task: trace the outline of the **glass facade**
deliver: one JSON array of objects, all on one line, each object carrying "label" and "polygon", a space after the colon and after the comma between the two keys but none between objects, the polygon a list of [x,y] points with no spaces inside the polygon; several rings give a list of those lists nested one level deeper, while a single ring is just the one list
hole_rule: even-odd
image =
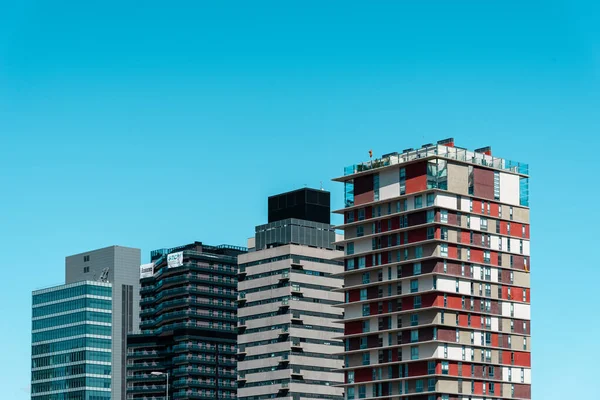
[{"label": "glass facade", "polygon": [[330,249],[334,249],[335,232],[331,225],[317,222],[295,219],[286,219],[255,227],[255,231],[256,249],[259,250],[280,245],[289,243]]},{"label": "glass facade", "polygon": [[111,371],[112,285],[108,283],[86,281],[33,292],[32,302],[32,375],[31,396],[33,400],[109,400],[111,396]]}]

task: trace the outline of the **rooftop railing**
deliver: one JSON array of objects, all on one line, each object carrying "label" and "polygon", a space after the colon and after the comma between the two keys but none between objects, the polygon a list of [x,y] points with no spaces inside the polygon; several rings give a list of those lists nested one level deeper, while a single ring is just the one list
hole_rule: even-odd
[{"label": "rooftop railing", "polygon": [[[435,156],[446,158],[450,160],[454,160],[466,162],[476,165],[480,165],[521,174],[528,175],[529,169],[527,164],[490,156],[460,148],[440,146],[433,146],[408,152],[391,155],[359,164],[355,164],[344,168],[344,176],[350,175],[370,170],[384,167],[392,165],[396,165],[419,159]],[[443,147],[448,150],[441,151],[440,147]]]}]

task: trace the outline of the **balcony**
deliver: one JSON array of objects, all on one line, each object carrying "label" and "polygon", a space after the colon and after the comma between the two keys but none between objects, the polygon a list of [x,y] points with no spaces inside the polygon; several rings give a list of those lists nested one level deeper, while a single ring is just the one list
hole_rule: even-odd
[{"label": "balcony", "polygon": [[301,288],[299,284],[292,284],[291,286],[291,290],[292,294],[302,294],[302,292]]},{"label": "balcony", "polygon": [[301,380],[303,379],[303,375],[301,369],[298,367],[294,367],[293,369],[292,367],[291,373],[292,379],[297,379]]},{"label": "balcony", "polygon": [[296,339],[291,341],[291,347],[293,351],[302,351],[302,347],[301,343],[299,339]]},{"label": "balcony", "polygon": [[303,267],[303,265],[300,259],[298,258],[292,258],[291,262],[291,266],[295,268],[302,269]]},{"label": "balcony", "polygon": [[278,334],[280,338],[283,337],[285,337],[289,335],[289,328],[288,326],[284,326],[284,327],[280,329],[279,334]]},{"label": "balcony", "polygon": [[287,354],[285,354],[281,356],[277,364],[284,365],[289,363],[289,355]]},{"label": "balcony", "polygon": [[289,300],[290,299],[286,298],[282,300],[279,306],[280,309],[285,308],[289,308]]},{"label": "balcony", "polygon": [[302,322],[301,314],[298,312],[293,312],[291,318],[292,322],[299,323],[297,322]]},{"label": "balcony", "polygon": [[127,388],[127,392],[136,393],[161,393],[161,394],[165,393],[166,389],[166,385],[162,384],[164,385],[138,385],[128,386]]},{"label": "balcony", "polygon": [[281,282],[285,282],[289,280],[290,278],[290,271],[288,270],[283,270],[279,278],[280,283]]},{"label": "balcony", "polygon": [[246,293],[244,292],[239,292],[238,294],[238,298],[237,300],[239,304],[244,304],[246,301]]}]

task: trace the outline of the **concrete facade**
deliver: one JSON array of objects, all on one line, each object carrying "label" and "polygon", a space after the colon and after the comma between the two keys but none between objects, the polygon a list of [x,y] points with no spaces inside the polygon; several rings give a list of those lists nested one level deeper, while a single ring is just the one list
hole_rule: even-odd
[{"label": "concrete facade", "polygon": [[344,313],[335,305],[343,301],[343,294],[331,290],[341,288],[342,280],[332,276],[342,272],[344,266],[331,259],[342,256],[342,251],[289,244],[272,248],[258,250],[242,255],[238,258],[240,273],[238,280],[239,303],[238,310],[238,399],[269,399],[274,397],[298,400],[312,398],[341,400],[344,389],[334,386],[343,383],[343,374],[338,371],[344,364],[339,354],[343,351],[343,342],[335,337],[342,335],[343,330],[338,322]]}]

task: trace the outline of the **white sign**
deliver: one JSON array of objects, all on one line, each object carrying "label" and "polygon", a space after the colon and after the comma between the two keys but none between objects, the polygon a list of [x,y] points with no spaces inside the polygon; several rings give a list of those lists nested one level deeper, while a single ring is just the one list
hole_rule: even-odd
[{"label": "white sign", "polygon": [[154,274],[154,263],[150,263],[148,264],[144,264],[140,266],[140,278],[144,278],[153,276]]},{"label": "white sign", "polygon": [[168,268],[172,268],[179,267],[183,265],[183,252],[176,252],[178,253],[174,253],[168,254],[167,258]]}]

